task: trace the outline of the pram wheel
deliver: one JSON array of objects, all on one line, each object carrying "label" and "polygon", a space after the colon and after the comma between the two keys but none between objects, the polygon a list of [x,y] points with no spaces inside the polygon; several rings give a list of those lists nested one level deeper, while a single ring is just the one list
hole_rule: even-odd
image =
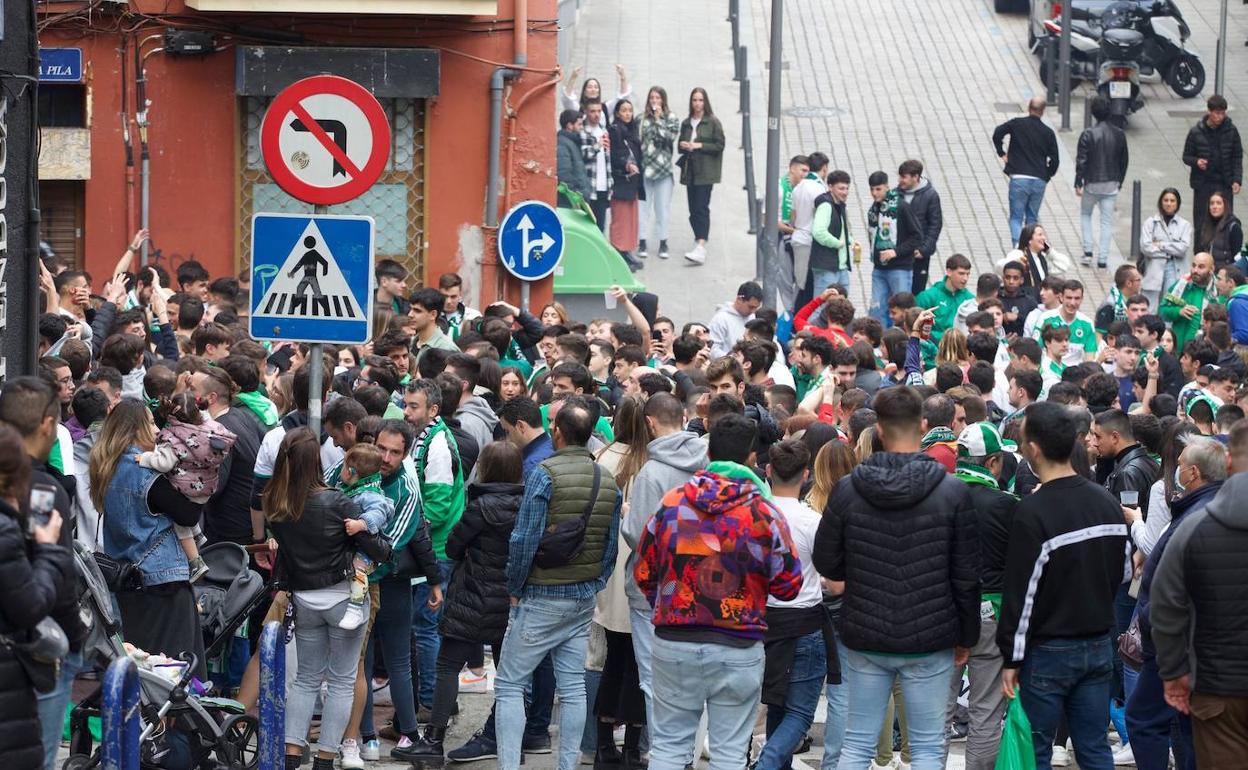
[{"label": "pram wheel", "polygon": [[84,754],[75,754],[68,757],[62,765],[61,770],[87,770],[93,766],[94,762],[92,757]]},{"label": "pram wheel", "polygon": [[219,744],[218,757],[228,766],[229,770],[257,770],[259,759],[258,724],[256,718],[248,714],[239,714],[228,717],[222,724],[222,736]]}]

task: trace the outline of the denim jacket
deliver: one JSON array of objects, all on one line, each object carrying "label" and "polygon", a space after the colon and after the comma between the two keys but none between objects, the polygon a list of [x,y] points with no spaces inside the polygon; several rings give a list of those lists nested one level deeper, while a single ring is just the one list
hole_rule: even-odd
[{"label": "denim jacket", "polygon": [[104,497],[103,526],[103,550],[113,558],[138,564],[144,587],[189,580],[189,572],[187,560],[174,532],[172,520],[162,514],[151,511],[146,496],[159,475],[156,471],[140,467],[132,458],[142,450],[132,445],[119,460]]}]

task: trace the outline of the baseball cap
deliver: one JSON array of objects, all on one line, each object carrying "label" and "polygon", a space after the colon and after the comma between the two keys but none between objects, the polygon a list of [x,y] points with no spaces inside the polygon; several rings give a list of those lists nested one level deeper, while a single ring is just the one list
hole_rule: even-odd
[{"label": "baseball cap", "polygon": [[959,457],[982,457],[1002,452],[1017,453],[1018,449],[1016,442],[1003,439],[996,426],[988,422],[981,422],[969,425],[962,431],[957,440],[958,452]]}]

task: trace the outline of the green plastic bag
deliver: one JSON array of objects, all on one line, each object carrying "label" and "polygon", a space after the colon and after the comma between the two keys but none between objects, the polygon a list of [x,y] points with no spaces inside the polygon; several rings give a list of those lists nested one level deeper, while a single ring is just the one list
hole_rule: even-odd
[{"label": "green plastic bag", "polygon": [[1036,762],[1030,722],[1022,705],[1021,698],[1015,697],[1009,703],[999,750],[994,770],[1036,770]]}]

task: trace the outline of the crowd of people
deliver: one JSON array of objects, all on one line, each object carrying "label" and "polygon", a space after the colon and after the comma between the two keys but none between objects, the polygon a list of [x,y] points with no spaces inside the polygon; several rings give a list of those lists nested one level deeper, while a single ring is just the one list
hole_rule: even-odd
[{"label": "crowd of people", "polygon": [[[1043,184],[1057,167],[1034,110],[994,138],[1007,161],[1018,246],[971,284],[973,263],[961,253],[939,258],[940,200],[917,159],[901,163],[896,187],[876,171],[863,242],[845,210],[851,178],[818,152],[794,158],[784,182],[792,303],[764,309],[762,287],[749,280],[706,322],[673,323],[656,295],[612,290],[626,319],[574,318],[556,301],[532,313],[504,302],[469,308],[456,273],[414,290],[398,262],[379,261],[371,342],[325,349],[322,391],[313,393],[309,345],[250,339],[245,280],[212,277],[198,264],[137,267],[141,230],[105,282],[51,259],[44,269],[38,375],[9,378],[0,396],[0,567],[6,585],[30,588],[0,595],[0,755],[53,769],[85,631],[70,547],[76,540],[123,570],[109,573],[126,643],[150,653],[194,653],[208,678],[194,585],[206,572],[200,549],[219,542],[243,545],[277,590],[255,618],[290,623],[297,660],[285,721],[286,767],[363,768],[382,753],[423,766],[496,758],[500,768],[517,770],[525,753],[558,753],[558,767],[685,769],[705,752],[716,770],[789,768],[826,697],[822,768],[944,767],[951,741],[966,740],[966,767],[994,768],[1007,702],[1018,697],[1030,721],[1037,767],[1065,766],[1070,747],[1083,770],[1236,767],[1248,746],[1248,674],[1244,673],[1247,522],[1234,501],[1248,482],[1248,285],[1228,221],[1234,189],[1204,189],[1209,214],[1195,229],[1180,219],[1178,190],[1163,192],[1139,263],[1118,266],[1106,298],[1090,298],[1036,220]],[[695,88],[685,122],[671,118],[662,89],[652,89],[637,132],[622,69],[619,97],[606,108],[592,79],[561,118],[560,154],[575,139],[588,200],[622,252],[653,223],[665,253],[672,141],[682,152],[700,263],[716,159],[707,148],[723,141],[704,91]],[[462,682],[483,676],[487,646],[494,664],[495,708],[464,745],[446,745]],[[1081,138],[1079,186],[1084,199],[1111,206],[1115,135]],[[258,684],[252,645],[259,622],[213,667],[216,686],[254,707]],[[47,682],[19,645],[51,620],[65,633],[70,651]],[[874,267],[871,308],[860,313],[845,286],[864,246]],[[394,708],[390,724],[375,722],[373,692],[384,681]],[[1216,96],[1202,126],[1228,126]],[[1196,142],[1194,169],[1222,168]],[[640,228],[637,197],[656,204]],[[310,409],[325,404],[319,436]],[[549,733],[558,696],[558,740]]]},{"label": "crowd of people", "polygon": [[[696,86],[689,95],[687,118],[680,120],[669,105],[667,91],[658,85],[650,88],[642,105],[633,105],[634,96],[623,66],[616,65],[620,92],[608,101],[597,78],[586,78],[578,95],[570,88],[562,93],[557,150],[557,177],[568,192],[559,192],[559,205],[573,205],[569,193],[588,203],[598,225],[634,273],[642,268],[655,238],[658,242],[657,257],[670,259],[668,240],[670,206],[678,169],[680,183],[686,187],[689,216],[694,245],[683,257],[693,265],[705,265],[710,228],[710,203],[714,186],[720,182],[725,139],[723,127],[713,110],[706,90]],[[580,75],[579,68],[570,73],[569,85]]]}]

